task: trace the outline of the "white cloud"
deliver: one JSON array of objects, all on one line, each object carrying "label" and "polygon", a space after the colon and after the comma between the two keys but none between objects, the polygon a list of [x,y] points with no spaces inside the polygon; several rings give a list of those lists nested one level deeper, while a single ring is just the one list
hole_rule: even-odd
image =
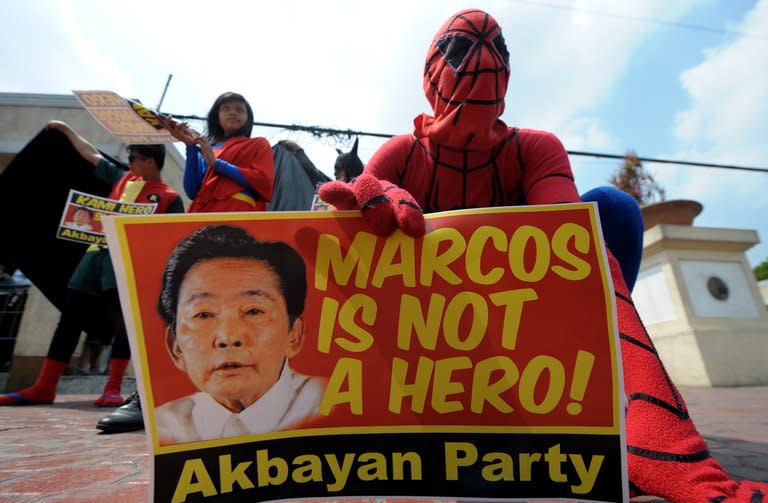
[{"label": "white cloud", "polygon": [[115,36],[110,30],[109,24],[105,22],[96,25],[96,31],[83,29],[92,28],[83,23],[75,6],[67,0],[57,2],[54,15],[60,24],[68,39],[73,51],[73,60],[83,67],[85,73],[93,73],[99,76],[99,80],[103,82],[110,89],[129,88],[134,76],[125,70],[119,61],[115,60],[113,55],[103,50],[98,42],[106,37]]},{"label": "white cloud", "polygon": [[[768,49],[768,41],[764,35],[768,30],[768,0],[760,0],[739,25],[731,29],[744,34],[727,44],[709,49],[705,52],[701,63],[683,72],[681,82],[690,97],[690,106],[678,113],[675,132],[679,145],[676,157],[716,163],[764,167],[768,166],[768,144],[765,140],[765,129],[768,122],[768,58],[764,57]],[[768,228],[765,217],[768,213],[767,174],[751,174],[740,171],[730,171],[703,169],[689,169],[668,182],[677,195],[703,201],[705,209],[700,218],[701,224],[756,229],[764,241],[768,237]],[[768,257],[768,247],[764,244],[748,253],[753,263]]]},{"label": "white cloud", "polygon": [[[766,163],[765,130],[768,115],[768,59],[764,56],[768,48],[768,39],[744,35],[727,45],[709,50],[700,64],[685,71],[681,78],[683,86],[690,96],[691,106],[677,115],[676,135],[685,154],[722,162],[750,164]],[[749,14],[739,30],[749,34],[768,32],[768,1],[761,0]]]},{"label": "white cloud", "polygon": [[[633,53],[658,26],[639,19],[674,19],[691,8],[695,1],[691,0],[671,3],[659,0],[636,2],[580,1],[576,6],[586,10],[545,9],[530,5],[526,9],[513,2],[514,8],[508,8],[512,30],[507,30],[507,40],[512,42],[517,50],[512,51],[512,92],[518,93],[507,97],[512,103],[510,113],[519,117],[520,121],[537,127],[560,130],[572,119],[581,120],[580,116],[599,103],[629,67]],[[515,12],[525,12],[528,16],[518,17]],[[612,12],[616,17],[599,14]]]}]

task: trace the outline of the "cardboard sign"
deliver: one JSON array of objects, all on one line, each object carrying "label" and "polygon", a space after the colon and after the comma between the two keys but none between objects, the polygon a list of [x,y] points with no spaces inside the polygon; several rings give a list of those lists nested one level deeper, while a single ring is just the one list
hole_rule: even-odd
[{"label": "cardboard sign", "polygon": [[57,233],[57,238],[90,244],[106,245],[106,240],[102,228],[102,217],[109,215],[145,215],[152,214],[156,211],[157,203],[142,203],[118,201],[78,191],[72,189],[69,193]]},{"label": "cardboard sign", "polygon": [[127,144],[153,144],[170,143],[175,141],[168,131],[163,129],[159,117],[155,112],[136,101],[126,99],[111,91],[73,91],[73,93],[83,106],[98,122],[121,142]]},{"label": "cardboard sign", "polygon": [[[583,501],[623,501],[628,499],[623,399],[614,298],[595,204],[579,204],[464,210],[427,215],[427,235],[416,240],[398,231],[386,238],[372,234],[357,211],[164,215],[105,218],[105,229],[117,276],[134,359],[153,466],[152,498],[157,501],[193,501],[212,496],[253,501],[323,498],[409,498],[518,501],[559,498]],[[307,280],[302,313],[290,318],[302,290],[296,272]]]}]

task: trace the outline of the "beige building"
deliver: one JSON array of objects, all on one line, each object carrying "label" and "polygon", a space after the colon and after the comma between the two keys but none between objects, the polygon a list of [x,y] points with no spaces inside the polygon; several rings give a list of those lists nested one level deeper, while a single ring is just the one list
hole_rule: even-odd
[{"label": "beige building", "polygon": [[[635,304],[673,381],[679,385],[702,386],[768,385],[768,312],[765,301],[745,256],[745,251],[759,242],[757,232],[750,230],[699,227],[690,224],[701,209],[700,204],[688,200],[693,210],[688,217],[671,224],[646,220],[652,227],[645,229],[644,250],[640,273],[633,294]],[[679,207],[676,216],[689,210]],[[685,201],[675,201],[680,206]]]},{"label": "beige building", "polygon": [[[74,95],[0,93],[0,173],[49,120],[55,119],[66,122],[85,138],[103,152],[126,162],[127,158],[126,147],[100,125],[81,105]],[[14,358],[7,384],[7,389],[16,389],[31,384],[35,379],[48,347],[60,313],[34,286],[30,288],[14,347]],[[164,167],[162,173],[164,181],[183,195],[182,178],[184,159],[176,148],[168,148]],[[190,202],[185,198],[185,206]]]}]

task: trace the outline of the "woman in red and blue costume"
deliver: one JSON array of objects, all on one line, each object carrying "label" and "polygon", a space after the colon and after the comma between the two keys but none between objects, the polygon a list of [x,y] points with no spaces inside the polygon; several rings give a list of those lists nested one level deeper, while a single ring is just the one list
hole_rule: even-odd
[{"label": "woman in red and blue costume", "polygon": [[227,91],[216,99],[208,114],[207,121],[207,137],[191,129],[187,124],[174,121],[171,116],[163,116],[163,125],[175,138],[186,144],[186,161],[183,182],[185,191],[192,201],[188,209],[190,213],[211,212],[264,211],[272,196],[274,180],[273,154],[269,142],[263,137],[251,137],[254,118],[251,106],[242,95]]},{"label": "woman in red and blue costume", "polygon": [[[423,88],[435,114],[417,116],[413,134],[396,136],[383,145],[368,162],[362,175],[351,184],[335,181],[321,186],[319,196],[339,209],[360,209],[375,232],[385,236],[398,227],[415,238],[425,233],[423,213],[465,208],[566,203],[580,201],[567,154],[559,140],[551,133],[529,129],[511,128],[501,121],[509,75],[509,55],[500,28],[490,15],[480,10],[465,10],[453,16],[442,26],[430,46],[424,69]],[[768,484],[732,480],[709,452],[688,413],[685,402],[668,375],[633,304],[627,281],[635,282],[642,244],[642,227],[638,209],[614,188],[599,188],[584,199],[596,200],[604,229],[616,299],[627,406],[627,433],[629,484],[633,496],[654,495],[676,502],[768,502]],[[622,257],[625,273],[615,256]]]},{"label": "woman in red and blue costume", "polygon": [[[191,213],[210,212],[234,212],[265,211],[267,202],[271,200],[274,180],[273,155],[269,144],[265,138],[251,138],[254,117],[251,106],[241,94],[227,92],[218,97],[209,111],[207,122],[208,138],[190,128],[187,123],[175,121],[170,115],[161,116],[163,127],[169,131],[173,137],[186,144],[186,161],[183,181],[184,189],[192,201],[187,211]],[[103,431],[113,433],[144,428],[139,395],[135,392],[129,401],[98,421],[97,428]]]}]

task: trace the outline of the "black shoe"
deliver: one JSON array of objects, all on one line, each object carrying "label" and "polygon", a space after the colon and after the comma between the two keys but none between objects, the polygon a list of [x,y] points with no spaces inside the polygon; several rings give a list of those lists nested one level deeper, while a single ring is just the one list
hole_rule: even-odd
[{"label": "black shoe", "polygon": [[144,429],[140,400],[137,392],[133,392],[121,406],[102,418],[97,423],[96,428],[106,433],[115,433],[126,432]]}]

